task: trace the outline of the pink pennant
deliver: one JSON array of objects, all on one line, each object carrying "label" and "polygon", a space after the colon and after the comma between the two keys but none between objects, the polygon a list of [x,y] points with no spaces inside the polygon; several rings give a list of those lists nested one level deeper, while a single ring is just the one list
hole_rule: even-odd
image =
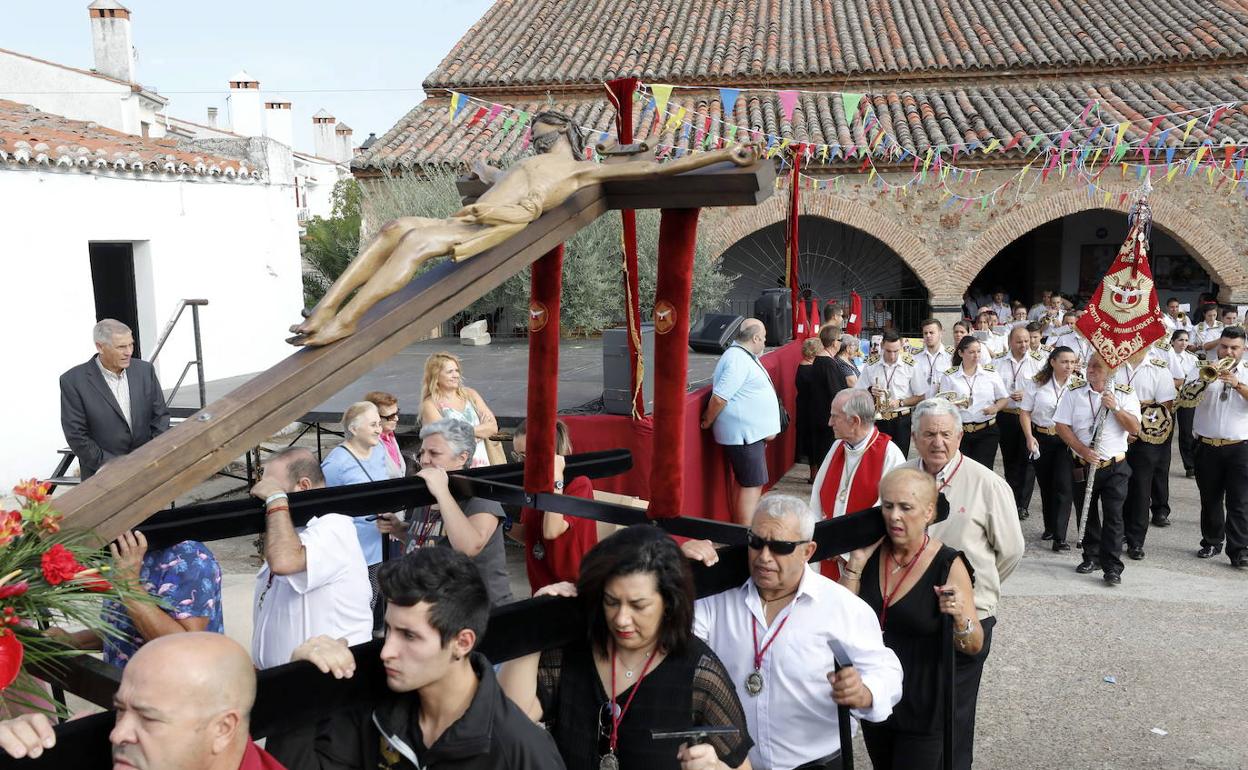
[{"label": "pink pennant", "polygon": [[493,122],[495,118],[499,115],[502,109],[502,105],[498,104],[492,104],[485,119],[487,125]]},{"label": "pink pennant", "polygon": [[781,106],[783,116],[786,121],[791,122],[797,102],[798,94],[797,90],[783,90],[778,92],[777,96]]}]

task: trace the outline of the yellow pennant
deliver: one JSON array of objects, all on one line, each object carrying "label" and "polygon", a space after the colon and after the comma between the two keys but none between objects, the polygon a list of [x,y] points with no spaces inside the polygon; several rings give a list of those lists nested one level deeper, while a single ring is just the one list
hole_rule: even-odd
[{"label": "yellow pennant", "polygon": [[1181,141],[1185,142],[1187,140],[1197,121],[1197,118],[1191,118],[1186,124],[1182,137]]},{"label": "yellow pennant", "polygon": [[1179,170],[1181,164],[1173,164],[1167,173],[1165,178],[1167,182],[1171,182]]},{"label": "yellow pennant", "polygon": [[1111,197],[1111,191],[1105,191],[1104,196],[1103,202],[1103,206],[1108,205],[1110,201]]},{"label": "yellow pennant", "polygon": [[649,87],[655,100],[656,114],[664,114],[674,86],[667,84],[653,84]]},{"label": "yellow pennant", "polygon": [[1198,149],[1195,158],[1195,163],[1199,165],[1206,152],[1208,145],[1201,145]]},{"label": "yellow pennant", "polygon": [[996,138],[993,138],[989,145],[985,148],[983,152],[985,155],[990,153],[1000,146],[1000,140]]}]

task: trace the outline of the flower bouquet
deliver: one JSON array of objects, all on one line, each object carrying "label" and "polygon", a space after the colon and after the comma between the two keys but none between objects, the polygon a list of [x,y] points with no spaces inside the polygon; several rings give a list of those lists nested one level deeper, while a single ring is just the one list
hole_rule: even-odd
[{"label": "flower bouquet", "polygon": [[106,598],[121,601],[148,598],[127,581],[116,585],[108,579],[111,558],[98,537],[90,532],[61,530],[61,516],[51,507],[49,486],[32,479],[15,486],[12,493],[20,500],[20,510],[0,510],[0,690],[6,700],[30,707],[45,702],[48,694],[31,672],[34,668],[52,672],[62,667],[66,659],[83,653],[45,635],[42,629],[51,623],[79,626],[97,633],[103,638],[116,637],[118,633],[105,619],[103,609]]}]

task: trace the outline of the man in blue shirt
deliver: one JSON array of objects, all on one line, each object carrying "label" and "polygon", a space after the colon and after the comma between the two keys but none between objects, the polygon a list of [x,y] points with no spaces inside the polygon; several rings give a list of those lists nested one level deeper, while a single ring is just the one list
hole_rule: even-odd
[{"label": "man in blue shirt", "polygon": [[775,390],[770,378],[758,357],[764,351],[766,334],[764,324],[757,319],[748,318],[740,325],[733,344],[721,357],[714,371],[712,393],[701,421],[702,429],[711,429],[716,442],[723,446],[739,488],[734,501],[734,517],[737,522],[748,526],[768,479],[764,444],[780,432],[779,404]]}]

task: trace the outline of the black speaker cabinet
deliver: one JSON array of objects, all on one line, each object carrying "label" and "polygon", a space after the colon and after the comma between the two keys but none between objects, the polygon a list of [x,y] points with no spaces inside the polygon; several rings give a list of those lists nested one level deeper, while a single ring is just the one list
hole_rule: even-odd
[{"label": "black speaker cabinet", "polygon": [[707,314],[690,330],[689,347],[696,352],[721,355],[730,345],[741,324],[744,320],[744,316],[725,314]]}]

